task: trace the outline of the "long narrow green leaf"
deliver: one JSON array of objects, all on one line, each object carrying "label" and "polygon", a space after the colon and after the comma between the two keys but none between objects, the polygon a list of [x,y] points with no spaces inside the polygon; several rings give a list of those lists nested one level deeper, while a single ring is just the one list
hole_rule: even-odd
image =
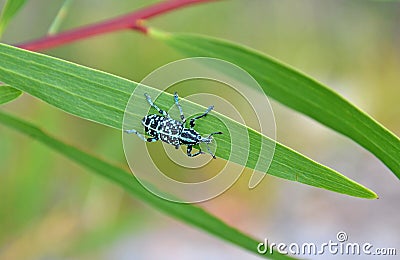
[{"label": "long narrow green leaf", "polygon": [[267,95],[287,106],[310,117],[344,135],[350,138],[371,152],[385,164],[400,179],[400,139],[368,115],[336,93],[318,82],[296,70],[270,57],[249,48],[229,42],[203,36],[183,34],[169,34],[155,30],[150,30],[150,35],[173,47],[180,52],[190,56],[204,56],[222,59],[240,66],[252,75],[259,83]]},{"label": "long narrow green leaf", "polygon": [[19,97],[22,93],[21,91],[16,89],[9,86],[3,85],[2,87],[0,84],[0,104],[3,104],[13,100]]},{"label": "long narrow green leaf", "polygon": [[0,39],[4,30],[8,24],[9,22],[20,9],[24,4],[25,4],[26,0],[7,0],[1,12],[0,17]]},{"label": "long narrow green leaf", "polygon": [[[42,130],[29,123],[10,115],[0,112],[0,122],[5,125],[14,129],[39,141],[72,160],[77,163],[102,176],[118,184],[140,200],[173,217],[194,226],[245,249],[253,253],[257,252],[258,241],[229,226],[219,219],[211,215],[201,208],[190,204],[183,204],[171,202],[154,195],[146,190],[131,174],[117,167],[103,161],[95,157],[44,133]],[[273,259],[294,259],[274,252],[272,255],[270,254],[263,255],[263,257]]]},{"label": "long narrow green leaf", "polygon": [[[121,130],[124,111],[131,94],[136,87],[137,83],[115,76],[41,54],[30,52],[6,45],[0,43],[0,80],[74,115]],[[378,197],[375,193],[335,171],[321,165],[277,143],[275,154],[268,173],[278,177],[353,196],[372,199]],[[248,159],[244,166],[254,169],[259,158],[266,160],[267,155],[257,153],[257,148],[261,147],[262,140],[269,146],[273,146],[275,141],[261,135],[257,132],[229,119],[213,111],[212,116],[207,119],[208,123],[196,126],[200,133],[210,133],[216,129],[224,131],[220,119],[231,123],[230,131],[245,132],[249,132],[250,152],[244,147],[238,147],[238,152],[230,157],[231,142],[229,133],[214,137],[218,144],[217,156],[243,165],[242,158],[249,153]],[[162,109],[168,109],[173,99],[171,94],[162,92],[156,101]],[[204,107],[182,99],[186,111],[204,111]],[[135,114],[134,110],[131,115],[135,122],[139,122],[144,115]],[[148,93],[158,93],[159,91],[143,85]],[[136,100],[145,100],[141,94]]]}]

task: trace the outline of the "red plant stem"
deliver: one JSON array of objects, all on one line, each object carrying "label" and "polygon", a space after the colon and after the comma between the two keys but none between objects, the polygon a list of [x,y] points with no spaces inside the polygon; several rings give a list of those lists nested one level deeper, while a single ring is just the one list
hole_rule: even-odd
[{"label": "red plant stem", "polygon": [[51,48],[96,35],[120,30],[127,29],[133,29],[147,34],[147,29],[139,24],[139,21],[146,19],[171,11],[193,4],[207,2],[216,0],[169,0],[167,1],[161,2],[145,8],[133,12],[127,15],[119,17],[102,22],[79,28],[67,31],[51,36],[46,36],[40,39],[20,44],[17,47],[33,51],[38,51]]}]

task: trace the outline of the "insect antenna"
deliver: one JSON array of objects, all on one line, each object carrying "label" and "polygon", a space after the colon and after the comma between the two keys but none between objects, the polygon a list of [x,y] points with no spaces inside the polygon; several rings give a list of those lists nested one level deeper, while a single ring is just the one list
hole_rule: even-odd
[{"label": "insect antenna", "polygon": [[208,137],[209,138],[214,135],[217,134],[224,134],[221,132],[213,132],[215,133],[211,133]]}]

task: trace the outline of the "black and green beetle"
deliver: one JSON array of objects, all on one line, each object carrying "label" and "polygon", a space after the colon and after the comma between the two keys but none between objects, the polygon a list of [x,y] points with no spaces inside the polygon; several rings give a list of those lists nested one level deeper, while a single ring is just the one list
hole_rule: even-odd
[{"label": "black and green beetle", "polygon": [[214,108],[211,106],[202,114],[191,119],[189,123],[190,127],[186,129],[185,125],[186,119],[183,113],[182,107],[179,103],[177,94],[175,91],[174,97],[174,101],[180,112],[181,121],[176,120],[171,118],[167,112],[161,109],[156,105],[153,102],[148,94],[144,94],[149,104],[157,110],[162,115],[153,114],[147,115],[142,119],[142,123],[145,128],[145,133],[152,137],[147,138],[134,129],[124,131],[129,134],[133,133],[146,142],[153,142],[160,140],[174,146],[177,150],[180,145],[187,145],[187,154],[190,158],[204,153],[201,149],[195,153],[191,153],[193,146],[201,143],[205,143],[209,152],[215,160],[216,158],[214,154],[213,154],[208,145],[213,140],[212,136],[216,134],[222,134],[222,132],[215,132],[210,134],[206,137],[203,137],[193,129],[195,125],[195,121],[206,116]]}]

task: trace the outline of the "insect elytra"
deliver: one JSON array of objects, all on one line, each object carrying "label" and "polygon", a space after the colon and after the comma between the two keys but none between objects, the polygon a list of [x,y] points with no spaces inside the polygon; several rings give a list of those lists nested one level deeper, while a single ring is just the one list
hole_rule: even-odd
[{"label": "insect elytra", "polygon": [[212,136],[218,134],[222,134],[222,132],[214,132],[203,138],[198,132],[193,129],[195,125],[196,120],[207,116],[207,115],[213,108],[213,106],[208,107],[204,113],[191,119],[189,123],[189,128],[185,128],[186,117],[184,116],[182,108],[179,102],[178,94],[175,91],[174,98],[175,104],[179,110],[181,121],[176,120],[171,118],[167,112],[161,109],[155,104],[153,102],[150,96],[146,93],[144,94],[148,103],[162,115],[154,114],[147,115],[142,119],[142,123],[145,129],[145,133],[151,137],[147,138],[134,129],[124,131],[129,134],[133,133],[146,142],[153,142],[160,140],[172,145],[177,149],[182,145],[187,145],[187,156],[192,157],[205,153],[200,149],[197,153],[192,153],[193,146],[201,143],[205,143],[208,151],[215,160],[216,158],[214,154],[213,154],[208,145],[213,140]]}]

